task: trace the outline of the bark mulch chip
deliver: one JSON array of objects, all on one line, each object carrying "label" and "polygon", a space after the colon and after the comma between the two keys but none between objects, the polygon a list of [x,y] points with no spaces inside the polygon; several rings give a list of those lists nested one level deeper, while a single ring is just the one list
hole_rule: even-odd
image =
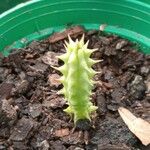
[{"label": "bark mulch chip", "polygon": [[[140,117],[150,122],[150,56],[142,54],[136,47],[137,46],[127,40],[112,34],[107,34],[102,31],[92,30],[86,31],[82,26],[76,26],[67,29],[62,32],[55,33],[48,38],[40,41],[34,41],[24,48],[14,50],[8,57],[1,57],[0,64],[0,149],[19,150],[93,150],[149,150],[150,146],[143,146],[141,142],[130,131],[122,120],[117,111],[119,106],[123,106],[132,111],[137,117]],[[56,57],[65,52],[65,49],[63,45],[65,40],[67,41],[68,33],[75,41],[75,38],[80,39],[84,32],[85,38],[85,42],[89,39],[89,48],[97,48],[98,50],[92,54],[91,58],[98,60],[103,60],[103,61],[93,66],[93,70],[101,72],[94,77],[95,82],[92,93],[91,100],[98,108],[97,112],[91,116],[91,122],[86,121],[86,125],[81,119],[77,124],[76,129],[73,133],[73,120],[63,111],[67,106],[63,96],[57,93],[62,87],[62,86],[58,79],[61,75],[58,71],[52,68],[61,66],[64,63]]]}]

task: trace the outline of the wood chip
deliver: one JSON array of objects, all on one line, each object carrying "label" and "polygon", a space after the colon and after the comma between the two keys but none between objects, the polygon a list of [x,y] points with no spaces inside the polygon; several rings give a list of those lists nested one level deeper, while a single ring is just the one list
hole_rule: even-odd
[{"label": "wood chip", "polygon": [[23,118],[19,120],[15,127],[10,136],[10,140],[15,141],[19,141],[17,142],[22,141],[23,141],[27,138],[29,138],[32,134],[35,122],[32,121],[32,120],[24,118]]},{"label": "wood chip", "polygon": [[148,81],[147,83],[146,81],[147,93],[150,93],[150,81]]},{"label": "wood chip", "polygon": [[72,27],[68,29],[65,30],[65,31],[57,33],[54,33],[51,37],[50,35],[49,41],[50,43],[54,43],[64,39],[67,38],[68,35],[73,36],[77,36],[84,33],[85,31],[83,27],[79,26],[75,26],[73,27]]},{"label": "wood chip", "polygon": [[42,57],[42,61],[46,64],[52,66],[58,66],[58,58],[56,57],[57,55],[58,54],[50,51],[48,52]]},{"label": "wood chip", "polygon": [[15,108],[10,104],[8,100],[4,99],[0,99],[0,126],[5,125],[6,126],[7,125],[12,126],[15,122],[17,119],[17,113]]},{"label": "wood chip", "polygon": [[48,76],[48,81],[51,87],[52,86],[58,87],[61,83],[60,80],[59,82],[60,76],[58,74],[52,74]]},{"label": "wood chip", "polygon": [[99,144],[98,146],[98,150],[131,150],[129,147],[124,144],[120,145],[122,144],[115,145],[111,144]]},{"label": "wood chip", "polygon": [[132,114],[129,110],[122,107],[121,106],[118,110],[120,115],[128,127],[132,133],[133,133],[140,139],[143,144],[143,145],[148,146],[146,145],[150,144],[150,124],[144,120],[140,118],[138,118]]},{"label": "wood chip", "polygon": [[66,103],[66,101],[62,98],[57,96],[53,98],[50,96],[52,98],[45,99],[42,104],[44,107],[49,108],[55,109],[60,108],[62,108]]},{"label": "wood chip", "polygon": [[4,83],[0,84],[0,97],[3,98],[8,98],[11,94],[12,89],[14,85],[12,83],[8,83],[2,82]]},{"label": "wood chip", "polygon": [[55,131],[55,136],[59,137],[63,137],[69,135],[69,129],[67,127],[66,129],[62,129],[58,130]]}]

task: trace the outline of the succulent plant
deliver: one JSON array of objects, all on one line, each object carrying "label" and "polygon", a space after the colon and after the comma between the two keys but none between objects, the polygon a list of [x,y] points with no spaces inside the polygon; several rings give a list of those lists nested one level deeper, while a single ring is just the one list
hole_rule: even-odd
[{"label": "succulent plant", "polygon": [[56,69],[60,71],[63,75],[62,76],[59,80],[63,85],[63,89],[60,90],[59,93],[64,95],[67,102],[69,106],[64,111],[74,117],[74,123],[76,124],[77,121],[86,119],[91,120],[90,116],[92,112],[96,110],[97,108],[98,107],[94,106],[90,100],[90,96],[92,92],[91,92],[94,82],[92,79],[93,77],[97,72],[92,69],[92,65],[100,61],[94,60],[90,58],[90,55],[97,49],[89,49],[87,48],[88,44],[88,40],[85,45],[84,40],[84,34],[79,42],[77,39],[75,42],[68,35],[69,41],[69,43],[65,42],[65,45],[66,53],[61,55],[57,57],[64,62],[64,65]]}]

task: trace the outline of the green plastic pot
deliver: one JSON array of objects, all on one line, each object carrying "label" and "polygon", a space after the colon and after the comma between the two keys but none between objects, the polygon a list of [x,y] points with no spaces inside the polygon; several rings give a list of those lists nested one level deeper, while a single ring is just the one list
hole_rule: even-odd
[{"label": "green plastic pot", "polygon": [[108,25],[105,29],[106,32],[114,33],[126,38],[132,41],[137,42],[141,46],[141,50],[145,53],[150,54],[150,1],[148,0],[100,0],[34,0],[21,4],[10,10],[3,13],[0,17],[0,50],[4,55],[8,55],[11,49],[23,47],[33,40],[37,39],[41,39],[48,36],[55,31],[59,31],[65,28],[70,24],[79,24],[83,25],[88,29],[99,29],[100,24],[106,24]]}]

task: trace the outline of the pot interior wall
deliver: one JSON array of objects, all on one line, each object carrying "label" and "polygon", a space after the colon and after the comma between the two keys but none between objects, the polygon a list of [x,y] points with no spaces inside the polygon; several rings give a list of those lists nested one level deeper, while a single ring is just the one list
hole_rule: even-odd
[{"label": "pot interior wall", "polygon": [[15,6],[20,3],[28,1],[29,0],[1,0],[0,3],[0,14],[9,9]]},{"label": "pot interior wall", "polygon": [[14,8],[7,11],[0,15],[0,44],[1,42],[0,50],[4,55],[8,55],[10,50],[13,48],[17,48],[22,47],[26,45],[30,42],[35,39],[41,39],[48,36],[55,31],[59,31],[64,29],[69,25],[75,24],[79,24],[83,25],[88,29],[99,29],[100,24],[107,24],[105,31],[108,32],[117,34],[130,40],[137,42],[141,46],[141,50],[145,53],[150,53],[150,3],[146,0],[135,0],[137,1],[129,0],[119,0],[115,1],[111,0],[104,1],[104,0],[58,0],[33,0],[28,2],[20,4]]}]

